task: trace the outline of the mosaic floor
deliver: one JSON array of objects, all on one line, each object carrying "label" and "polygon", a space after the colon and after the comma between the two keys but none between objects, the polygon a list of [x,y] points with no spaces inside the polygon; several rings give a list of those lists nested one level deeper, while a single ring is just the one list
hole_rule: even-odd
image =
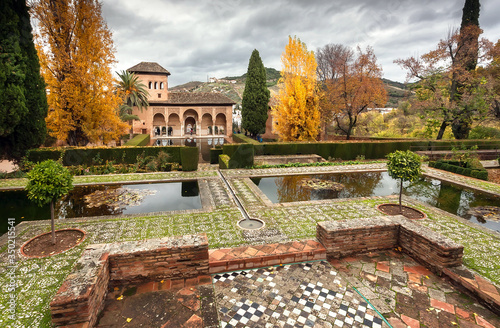
[{"label": "mosaic floor", "polygon": [[229,328],[250,327],[330,327],[334,325],[340,327],[389,327],[377,312],[352,288],[347,286],[347,281],[339,275],[337,271],[325,261],[289,265],[278,267],[232,272],[213,276],[215,295],[218,305],[221,327]]}]

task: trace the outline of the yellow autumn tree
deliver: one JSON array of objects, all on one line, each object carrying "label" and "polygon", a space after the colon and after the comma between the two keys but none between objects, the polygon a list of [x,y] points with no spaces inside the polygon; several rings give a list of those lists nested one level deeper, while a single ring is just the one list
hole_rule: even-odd
[{"label": "yellow autumn tree", "polygon": [[101,3],[96,0],[35,0],[32,4],[32,13],[37,26],[36,44],[40,59],[41,69],[47,85],[48,93],[49,112],[46,121],[49,134],[60,140],[65,140],[71,145],[84,145],[89,142],[98,143],[106,143],[121,136],[126,129],[126,124],[119,119],[117,110],[122,100],[114,92],[114,82],[111,67],[115,62],[112,35],[101,15]]},{"label": "yellow autumn tree", "polygon": [[306,45],[296,37],[289,37],[289,42],[284,51],[281,57],[282,66],[279,92],[277,98],[277,105],[272,108],[273,122],[273,129],[283,141],[287,141],[316,140],[319,130],[320,121],[319,102],[319,91],[317,83],[316,67],[317,65],[313,51],[308,51]]}]

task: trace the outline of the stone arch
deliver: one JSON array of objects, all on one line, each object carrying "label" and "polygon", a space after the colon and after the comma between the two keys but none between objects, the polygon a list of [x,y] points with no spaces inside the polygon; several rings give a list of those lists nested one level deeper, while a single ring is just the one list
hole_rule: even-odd
[{"label": "stone arch", "polygon": [[217,128],[217,134],[221,134],[222,135],[227,133],[226,128],[227,123],[226,120],[226,115],[222,113],[218,113],[215,120],[215,125]]},{"label": "stone arch", "polygon": [[204,113],[201,120],[201,135],[212,135],[213,133],[213,122],[212,115],[208,113]]},{"label": "stone arch", "polygon": [[178,136],[181,135],[181,124],[180,119],[178,114],[174,113],[173,113],[169,115],[168,122],[168,127],[167,131],[168,135],[174,136]]},{"label": "stone arch", "polygon": [[164,115],[160,113],[156,113],[153,117],[153,128],[154,136],[162,136],[160,135],[166,134],[166,123]]},{"label": "stone arch", "polygon": [[198,120],[198,114],[196,110],[193,109],[189,109],[184,112],[183,116],[184,128],[182,132],[187,135],[196,135],[198,128],[197,130]]}]

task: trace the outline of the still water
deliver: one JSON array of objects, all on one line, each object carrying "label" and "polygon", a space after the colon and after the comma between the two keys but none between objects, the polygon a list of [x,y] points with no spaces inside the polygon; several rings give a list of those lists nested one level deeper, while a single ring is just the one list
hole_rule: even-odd
[{"label": "still water", "polygon": [[[79,217],[146,213],[153,212],[183,210],[198,209],[202,208],[197,181],[189,181],[185,182],[159,183],[144,184],[77,186],[69,194],[56,204],[56,217],[60,219]],[[8,218],[14,218],[17,225],[21,221],[44,220],[50,219],[50,211],[49,206],[39,207],[27,199],[26,191],[0,191],[0,203],[2,207],[0,233],[6,233]]]},{"label": "still water", "polygon": [[[302,175],[256,178],[251,179],[272,203],[280,203],[327,199],[384,196],[399,194],[399,182],[391,178],[387,172],[365,172],[361,173],[324,174],[314,175]],[[488,228],[500,232],[500,222],[493,220],[487,220],[475,216],[468,213],[469,209],[478,206],[495,206],[500,207],[500,198],[455,186],[435,179],[424,178],[414,183],[405,183],[404,194],[418,200],[474,222],[479,223]],[[312,189],[304,186],[304,182],[313,180],[312,179],[342,183],[345,187],[339,191],[321,189]]]}]

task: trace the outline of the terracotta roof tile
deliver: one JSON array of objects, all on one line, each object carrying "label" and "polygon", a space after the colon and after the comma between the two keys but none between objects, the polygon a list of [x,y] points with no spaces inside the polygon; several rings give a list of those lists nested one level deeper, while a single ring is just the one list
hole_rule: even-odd
[{"label": "terracotta roof tile", "polygon": [[163,73],[169,75],[170,75],[170,72],[155,62],[142,62],[128,69],[127,70],[127,71],[137,73]]},{"label": "terracotta roof tile", "polygon": [[179,105],[186,104],[192,104],[190,105],[199,104],[207,104],[228,105],[232,105],[236,103],[233,100],[226,96],[222,94],[218,93],[205,93],[175,92],[170,92],[167,100],[161,101],[150,101],[150,103],[163,103]]}]

